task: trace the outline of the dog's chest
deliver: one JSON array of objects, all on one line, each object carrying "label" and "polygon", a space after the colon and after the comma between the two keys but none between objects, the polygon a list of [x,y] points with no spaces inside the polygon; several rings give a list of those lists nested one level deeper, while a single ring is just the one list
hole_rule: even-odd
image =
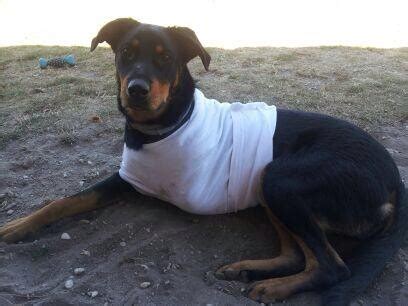
[{"label": "dog's chest", "polygon": [[200,214],[216,214],[234,211],[257,204],[256,195],[260,174],[266,164],[272,160],[272,142],[274,127],[273,120],[274,108],[268,109],[265,115],[254,106],[224,104],[213,100],[208,100],[199,92],[195,97],[195,108],[189,121],[173,134],[157,142],[145,145],[141,150],[136,151],[125,147],[120,172],[121,177],[142,193],[153,196],[171,203],[188,212]]}]

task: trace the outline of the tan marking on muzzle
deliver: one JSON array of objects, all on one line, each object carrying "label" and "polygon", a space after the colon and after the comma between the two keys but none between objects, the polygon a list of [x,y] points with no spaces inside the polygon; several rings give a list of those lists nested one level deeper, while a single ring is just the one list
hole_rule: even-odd
[{"label": "tan marking on muzzle", "polygon": [[163,53],[164,49],[162,45],[156,45],[155,50],[156,53],[159,54]]},{"label": "tan marking on muzzle", "polygon": [[172,88],[173,86],[173,90],[178,87],[180,80],[179,70],[177,70],[175,79]]},{"label": "tan marking on muzzle", "polygon": [[133,48],[138,48],[140,44],[139,40],[138,39],[134,39],[132,42],[132,44],[131,44]]},{"label": "tan marking on muzzle", "polygon": [[150,95],[150,106],[152,110],[157,110],[164,103],[166,103],[169,96],[170,88],[170,84],[167,82],[160,82],[159,80],[155,79],[154,79],[151,84]]},{"label": "tan marking on muzzle", "polygon": [[161,82],[156,79],[152,81],[149,97],[149,109],[132,109],[128,101],[127,89],[128,83],[128,77],[123,77],[125,78],[120,78],[121,88],[121,104],[125,111],[127,116],[131,118],[134,122],[141,123],[150,121],[155,120],[162,115],[166,108],[164,104],[166,103],[169,96],[170,84],[166,82]]},{"label": "tan marking on muzzle", "polygon": [[127,93],[128,81],[128,77],[123,77],[125,78],[120,78],[121,90],[120,88],[121,105],[125,108],[129,106]]}]

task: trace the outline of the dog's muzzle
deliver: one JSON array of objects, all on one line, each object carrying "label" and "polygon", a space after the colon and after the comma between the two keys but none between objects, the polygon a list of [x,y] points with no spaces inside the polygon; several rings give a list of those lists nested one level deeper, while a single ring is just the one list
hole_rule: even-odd
[{"label": "dog's muzzle", "polygon": [[132,105],[137,107],[141,107],[145,106],[150,92],[150,85],[145,80],[141,79],[134,79],[128,82],[127,90],[126,92],[129,98]]}]

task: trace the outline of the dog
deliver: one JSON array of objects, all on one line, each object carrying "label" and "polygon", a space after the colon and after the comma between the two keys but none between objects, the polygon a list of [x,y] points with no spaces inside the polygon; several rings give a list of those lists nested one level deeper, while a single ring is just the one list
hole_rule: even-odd
[{"label": "dog", "polygon": [[[102,42],[108,42],[115,55],[118,107],[126,119],[123,160],[119,172],[75,195],[53,201],[30,215],[7,223],[0,228],[0,239],[9,243],[18,241],[43,226],[63,218],[99,208],[115,202],[126,193],[140,193],[163,199],[189,212],[201,214],[216,214],[240,210],[260,203],[266,211],[279,237],[281,249],[279,256],[271,259],[242,261],[220,267],[215,274],[219,279],[229,280],[256,281],[249,286],[247,293],[249,298],[262,303],[285,299],[299,292],[329,288],[350,278],[352,272],[327,237],[330,232],[362,241],[370,241],[395,227],[398,222],[402,196],[405,190],[397,167],[386,149],[363,130],[348,122],[321,114],[281,109],[261,103],[247,104],[230,104],[208,99],[196,87],[187,67],[189,61],[198,56],[208,71],[211,58],[192,30],[185,27],[166,27],[144,24],[129,18],[120,18],[106,24],[92,41],[91,52]],[[377,258],[376,265],[381,267],[399,244],[388,248],[384,241],[380,248],[363,253],[363,258]],[[350,297],[332,297],[323,302],[345,304]],[[373,277],[374,272],[365,272]]]}]

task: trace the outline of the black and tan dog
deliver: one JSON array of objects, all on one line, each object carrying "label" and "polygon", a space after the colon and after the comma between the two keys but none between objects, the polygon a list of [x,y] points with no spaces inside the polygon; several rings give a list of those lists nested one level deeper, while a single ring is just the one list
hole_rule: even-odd
[{"label": "black and tan dog", "polygon": [[[248,295],[251,299],[266,303],[276,299],[284,299],[298,292],[328,288],[349,278],[352,272],[328,240],[326,234],[331,232],[364,241],[372,240],[357,264],[367,262],[376,266],[365,269],[365,279],[358,279],[354,282],[363,283],[374,276],[378,269],[399,245],[395,234],[391,240],[371,239],[393,229],[398,222],[401,201],[404,189],[397,167],[388,153],[381,145],[366,133],[350,123],[324,115],[278,109],[276,129],[273,139],[273,161],[265,167],[260,188],[262,202],[280,238],[281,254],[275,258],[263,260],[249,260],[235,263],[222,267],[215,273],[220,279],[249,281],[260,280],[249,287]],[[198,55],[207,71],[211,59],[191,29],[179,27],[163,27],[143,24],[131,19],[117,19],[105,25],[93,40],[91,50],[104,41],[110,44],[115,54],[118,88],[118,108],[126,116],[125,143],[132,150],[143,150],[143,146],[164,139],[180,128],[188,120],[193,108],[195,86],[186,64]],[[65,217],[96,209],[115,202],[126,192],[137,192],[116,173],[105,180],[75,195],[54,201],[30,215],[13,221],[0,228],[0,241],[15,242],[46,225]],[[326,303],[346,304],[348,297],[342,297],[339,290],[326,299]],[[150,133],[155,129],[159,129],[161,133]],[[379,241],[377,248],[371,247]]]}]

